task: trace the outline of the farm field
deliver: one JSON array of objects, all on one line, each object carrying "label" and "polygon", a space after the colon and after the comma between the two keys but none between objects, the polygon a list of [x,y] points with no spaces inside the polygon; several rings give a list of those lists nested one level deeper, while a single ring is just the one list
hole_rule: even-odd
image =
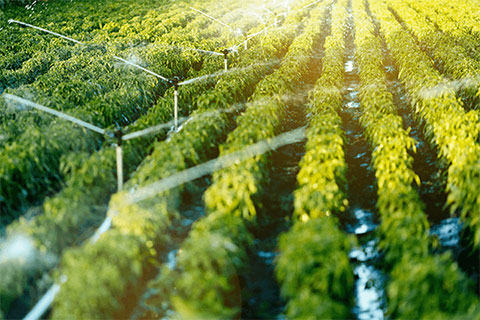
[{"label": "farm field", "polygon": [[250,0],[240,1],[186,0],[0,0],[0,319],[231,319],[480,319],[480,0]]}]

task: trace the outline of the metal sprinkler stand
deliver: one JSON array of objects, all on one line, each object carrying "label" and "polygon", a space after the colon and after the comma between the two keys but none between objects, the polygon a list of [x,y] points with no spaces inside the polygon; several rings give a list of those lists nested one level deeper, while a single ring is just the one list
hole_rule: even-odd
[{"label": "metal sprinkler stand", "polygon": [[172,84],[174,87],[174,126],[175,132],[178,128],[178,95],[179,81],[178,77],[174,77],[174,78],[170,80]]},{"label": "metal sprinkler stand", "polygon": [[228,54],[231,52],[227,49],[224,49],[222,52],[224,56],[224,59],[225,71],[228,71]]},{"label": "metal sprinkler stand", "polygon": [[117,140],[116,153],[117,175],[117,188],[120,192],[123,188],[123,153],[122,144],[123,132],[121,128],[119,128],[114,132],[114,136]]}]

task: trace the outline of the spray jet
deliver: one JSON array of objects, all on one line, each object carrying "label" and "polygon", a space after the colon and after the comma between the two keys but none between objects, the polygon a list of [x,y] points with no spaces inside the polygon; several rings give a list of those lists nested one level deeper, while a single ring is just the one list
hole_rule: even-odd
[{"label": "spray jet", "polygon": [[[41,31],[48,33],[77,44],[86,45],[86,43],[82,42],[55,32],[39,27],[23,22],[11,19],[7,22],[12,23],[16,23],[24,27],[30,27],[35,29]],[[170,79],[160,75],[137,64],[115,55],[112,55],[113,59],[117,60],[131,66],[148,73],[166,82],[170,82]],[[165,45],[165,46],[183,50],[189,50],[196,51],[201,53],[219,56],[224,56],[224,52],[222,51],[219,52],[201,49],[196,48],[171,46]],[[225,70],[228,69],[225,63]]]},{"label": "spray jet", "polygon": [[230,29],[233,34],[237,36],[241,35],[244,33],[242,29],[238,28],[235,28],[212,16],[202,11],[197,9],[190,6],[189,8],[201,14],[218,23]]}]

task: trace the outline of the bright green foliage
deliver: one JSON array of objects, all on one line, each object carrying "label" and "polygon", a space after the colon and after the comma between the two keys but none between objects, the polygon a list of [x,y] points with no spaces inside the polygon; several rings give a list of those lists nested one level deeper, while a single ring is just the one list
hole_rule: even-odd
[{"label": "bright green foliage", "polygon": [[[49,107],[66,111],[72,115],[103,127],[128,124],[135,120],[141,112],[154,102],[155,80],[151,77],[136,75],[125,69],[116,72],[111,68],[102,65],[103,59],[96,63],[86,62],[92,59],[91,55],[73,57],[69,64],[52,67],[49,73],[41,77],[32,85],[8,91],[21,96],[35,95],[35,100]],[[104,138],[95,133],[88,132],[62,120],[53,120],[51,116],[41,115],[50,119],[50,123],[38,126],[23,128],[23,132],[0,151],[1,162],[0,173],[0,205],[5,213],[10,213],[14,217],[18,215],[15,211],[36,201],[44,195],[57,189],[62,178],[59,171],[61,157],[75,151],[94,151]],[[95,87],[88,83],[91,78],[97,81]],[[21,114],[19,118],[28,117],[28,114]],[[8,136],[13,137],[9,130],[5,130]],[[70,82],[63,81],[67,77],[71,77]],[[78,68],[83,72],[74,72]],[[75,73],[74,77],[69,75]]]},{"label": "bright green foliage", "polygon": [[348,204],[345,193],[346,185],[346,167],[343,148],[344,143],[341,120],[337,112],[341,107],[342,98],[340,91],[343,85],[344,34],[346,26],[346,1],[339,1],[332,11],[332,34],[326,38],[322,72],[311,95],[312,104],[310,108],[312,115],[307,133],[306,152],[300,163],[301,169],[297,177],[299,186],[295,193],[295,213],[296,221],[292,229],[280,237],[279,246],[279,255],[276,262],[276,275],[281,287],[281,294],[288,300],[286,314],[289,318],[310,319],[339,319],[351,317],[351,309],[353,305],[353,295],[354,277],[348,254],[355,244],[354,238],[347,237],[339,228],[337,220],[331,215],[345,211]]},{"label": "bright green foliage", "polygon": [[[462,0],[455,1],[454,5],[447,0],[430,1],[424,0],[420,0],[415,2],[409,1],[409,5],[424,16],[427,21],[434,21],[436,27],[446,35],[451,38],[458,44],[465,48],[470,56],[478,60],[480,57],[480,46],[478,34],[479,30],[478,23],[479,10],[478,1]],[[459,58],[462,59],[461,55]]]},{"label": "bright green foliage", "polygon": [[[33,36],[34,41],[43,42],[51,54],[61,53],[57,59],[44,65],[45,72],[39,72],[29,80],[21,81],[0,80],[2,88],[6,87],[8,92],[25,97],[52,108],[61,110],[102,127],[113,127],[129,125],[143,115],[165,92],[169,106],[174,90],[165,91],[166,85],[154,77],[128,67],[112,58],[113,54],[133,60],[143,57],[139,63],[167,77],[178,76],[182,78],[211,73],[221,68],[221,58],[210,56],[200,56],[197,52],[177,50],[168,45],[194,46],[203,38],[210,35],[211,30],[198,31],[198,20],[185,19],[193,15],[180,14],[185,10],[177,6],[171,13],[164,4],[159,12],[146,14],[151,21],[168,28],[177,28],[168,34],[156,34],[152,41],[132,49],[132,44],[146,41],[137,32],[153,32],[153,24],[146,28],[140,25],[138,19],[122,11],[119,20],[124,28],[131,27],[131,32],[107,33],[98,30],[99,25],[93,28],[96,32],[83,25],[63,25],[59,28],[57,23],[48,24],[49,20],[43,17],[47,25],[37,24],[87,42],[86,46],[74,45],[32,29],[22,30],[17,38]],[[49,134],[49,125],[53,121],[51,116],[42,115],[42,120],[33,122],[28,112],[10,112],[5,114],[5,122],[1,128],[5,146],[0,152],[0,157],[7,159],[16,159],[13,164],[3,160],[4,167],[0,172],[0,209],[15,219],[23,209],[48,194],[59,190],[61,179],[59,172],[61,158],[74,150],[91,152],[96,149],[84,147],[81,143],[98,148],[103,142],[103,138],[95,134],[82,136],[79,129],[74,137],[67,134],[75,125],[59,121],[56,135]],[[186,114],[196,108],[192,101],[200,93],[213,87],[215,82],[211,80],[180,88],[182,111]],[[216,48],[234,40],[230,31],[218,32],[216,40],[202,41],[201,47],[208,49]],[[85,12],[95,11],[96,4],[85,4]],[[18,26],[10,25],[9,33],[17,34]],[[20,152],[15,149],[30,145],[29,152]],[[70,148],[64,144],[73,139],[77,144]],[[138,14],[142,13],[142,6],[153,5],[147,2],[141,4]],[[65,19],[65,13],[50,19]],[[21,72],[12,68],[12,74],[20,76]],[[13,150],[7,148],[15,143],[19,145]],[[100,20],[104,14],[92,14]],[[12,176],[16,177],[16,184],[12,186]],[[28,59],[22,66],[27,66],[32,62]],[[33,185],[30,180],[30,176],[37,182]],[[34,161],[39,157],[46,157],[41,161]],[[85,19],[83,23],[88,24],[89,19]],[[32,137],[32,131],[39,133]],[[42,53],[46,49],[38,48]],[[58,51],[51,51],[59,46]]]},{"label": "bright green foliage", "polygon": [[352,249],[355,242],[353,238],[347,237],[338,228],[335,218],[324,217],[296,223],[292,229],[280,237],[279,244],[280,255],[276,262],[277,278],[282,284],[282,295],[289,299],[287,307],[287,314],[290,319],[345,319],[351,317],[351,307],[353,303],[352,291],[354,283],[353,269],[349,261],[348,252]]},{"label": "bright green foliage", "polygon": [[[303,219],[308,217],[317,218],[331,215],[335,212],[344,212],[348,204],[344,191],[346,187],[346,166],[343,149],[344,142],[341,127],[341,120],[334,110],[327,107],[325,112],[318,111],[310,122],[310,126],[307,132],[306,154],[304,155],[300,164],[301,170],[297,176],[298,183],[300,186],[295,192],[295,214]],[[330,103],[324,100],[326,106]],[[335,105],[334,102],[329,105]]]},{"label": "bright green foliage", "polygon": [[[448,253],[441,256],[430,257],[421,260],[413,259],[405,259],[395,267],[392,273],[392,282],[388,285],[389,307],[389,314],[394,319],[478,319],[478,298],[473,292],[473,283],[459,270],[457,265],[451,262],[451,257]],[[473,315],[476,309],[477,317]]]},{"label": "bright green foliage", "polygon": [[[31,220],[22,219],[7,228],[10,235],[21,233],[32,236],[38,249],[44,254],[51,252],[61,254],[65,248],[84,240],[103,219],[110,196],[115,190],[116,183],[115,150],[110,146],[112,141],[108,140],[100,151],[90,156],[86,153],[72,152],[57,160],[60,173],[57,182],[64,178],[65,188],[57,195],[45,201],[42,212]],[[206,107],[214,103],[219,107],[237,101],[241,101],[252,92],[251,87],[263,77],[265,73],[271,72],[274,64],[266,64],[225,75],[218,83],[222,90],[213,95],[208,92],[215,86],[215,79],[180,88],[181,100],[181,107],[189,105],[189,108],[182,108],[185,114],[197,108],[195,98],[199,98],[198,103]],[[142,49],[141,54],[146,56],[151,64],[163,68],[155,71],[171,76],[170,72],[177,72],[181,75],[194,77],[199,74],[215,72],[220,66],[218,57],[203,59],[200,72],[190,69],[195,61],[199,60],[198,54],[180,53],[176,50],[165,48],[159,50],[154,46]],[[168,90],[165,94],[166,99],[160,99],[125,130],[132,132],[170,120],[173,114],[172,91]],[[165,136],[163,133],[156,137],[152,136],[124,143],[124,170],[127,174],[133,171],[150,150],[152,142]],[[60,121],[50,130],[62,130],[69,133],[68,137],[77,132],[79,136],[72,140],[65,139],[65,135],[58,139],[62,143],[85,143],[85,132],[70,124]],[[105,72],[111,71],[113,76],[124,75],[133,82],[127,85],[134,86],[135,81],[152,78],[120,66],[104,71],[101,77],[109,77]],[[38,273],[33,273],[24,263],[16,265],[24,280],[19,286],[25,289],[29,283],[51,267],[39,267]],[[255,51],[248,51],[239,63],[239,67],[248,66],[256,61],[262,63],[270,59],[264,55],[257,56]],[[7,296],[17,297],[24,289],[13,292],[1,286],[8,281],[0,283],[2,301]],[[68,77],[69,73],[66,68],[73,68],[75,64],[58,65],[56,77]],[[78,76],[97,78],[95,72],[87,66],[86,70],[80,69],[73,73]],[[59,104],[74,106],[75,101],[69,102],[68,98],[79,99],[74,95],[57,96]],[[177,22],[185,20],[184,16],[179,16],[176,9],[175,19],[167,20],[164,24],[173,23],[180,29],[183,25]],[[183,35],[187,36],[191,32],[195,32],[192,36],[203,36],[195,31],[195,26],[185,27]],[[213,125],[220,131],[225,122],[216,123],[214,119],[206,122],[207,127]],[[209,139],[201,139],[195,142],[197,150],[209,150],[202,145]],[[122,96],[123,101],[117,102],[127,105],[136,105]],[[10,268],[13,262],[6,262],[0,269]],[[162,21],[162,15],[153,15],[153,10],[149,15]],[[170,67],[175,71],[165,71],[163,65]],[[103,61],[108,65],[108,57],[102,57]],[[39,102],[51,106],[49,100]],[[218,142],[210,142],[209,146],[213,147]],[[88,117],[77,114],[81,118],[88,120]],[[42,176],[43,181],[53,182]],[[18,113],[27,120],[31,118]],[[81,61],[85,62],[87,57],[82,57]],[[49,139],[40,133],[41,138]],[[199,21],[193,21],[194,26]],[[145,87],[140,82],[139,87]],[[136,92],[132,89],[130,95]],[[98,137],[93,133],[92,138]],[[41,77],[47,81],[48,77]]]},{"label": "bright green foliage", "polygon": [[[146,250],[140,250],[146,246],[141,246],[143,239],[133,236],[125,235],[118,231],[113,231],[94,244],[87,244],[84,248],[69,251],[65,254],[62,264],[62,269],[67,271],[69,281],[63,285],[57,299],[65,302],[56,305],[52,318],[57,319],[63,319],[67,318],[74,319],[99,319],[112,318],[112,310],[122,316],[125,305],[122,301],[111,299],[111,292],[120,292],[126,289],[129,284],[140,276],[142,268],[140,257],[147,257],[152,254]],[[82,273],[69,273],[68,270],[73,267],[87,272]],[[116,266],[113,268],[106,267],[112,263]],[[67,293],[70,300],[63,299]],[[124,276],[127,270],[130,277]]]},{"label": "bright green foliage", "polygon": [[[388,309],[393,319],[428,319],[432,318],[447,319],[454,317],[463,318],[472,313],[479,301],[468,280],[448,254],[434,257],[428,256],[429,243],[428,236],[428,223],[419,202],[417,193],[413,191],[411,185],[415,177],[414,173],[405,175],[401,185],[397,179],[403,175],[396,174],[394,179],[388,179],[382,184],[379,177],[389,177],[390,171],[398,169],[407,173],[411,164],[407,151],[413,145],[406,137],[403,154],[395,151],[396,144],[391,144],[391,148],[386,148],[389,144],[383,142],[373,153],[378,183],[379,200],[378,205],[382,218],[380,229],[381,237],[380,248],[386,251],[386,261],[393,269],[387,291],[389,304]],[[449,169],[449,184],[454,179],[458,179],[458,175],[451,174],[460,158],[457,150],[450,149],[451,145],[446,145],[443,156],[450,156],[452,163]],[[431,100],[422,96],[418,102],[426,108],[421,116],[425,116],[428,125],[428,116],[437,113],[432,109],[427,109]],[[372,11],[378,16],[386,17],[387,9],[379,3],[371,4]],[[433,139],[458,139],[459,130],[449,132],[451,136],[443,136],[444,132],[440,133],[435,132]],[[360,67],[365,67],[365,61],[370,59],[371,55],[366,53],[363,57],[359,49]],[[416,56],[426,69],[435,74],[433,70],[429,70],[420,53]],[[396,49],[400,44],[396,42],[389,43],[389,35],[386,31],[387,43]],[[386,131],[380,130],[386,137],[396,126],[390,125]],[[418,94],[412,87],[412,83],[405,82],[412,95]],[[384,166],[379,166],[378,160],[381,156],[387,159]],[[440,104],[445,103],[446,97],[441,98],[433,97]],[[382,30],[386,30],[387,21],[382,20]],[[387,141],[394,141],[402,136],[398,134]],[[411,74],[412,81],[420,81],[416,75]],[[397,48],[394,54],[407,54]],[[403,163],[391,158],[397,154]],[[400,67],[409,68],[408,64],[402,61]],[[397,126],[397,132],[402,131],[400,122]],[[412,40],[405,35],[403,41]],[[383,126],[375,125],[374,131]],[[377,64],[377,68],[381,66],[381,59]],[[387,150],[386,154],[382,156],[383,149]],[[463,166],[463,170],[473,168]],[[363,80],[369,78],[362,75]],[[453,103],[458,102],[452,97]],[[463,205],[471,206],[468,202]]]},{"label": "bright green foliage", "polygon": [[341,106],[342,98],[340,90],[343,86],[344,34],[345,28],[346,10],[342,1],[342,5],[337,5],[332,13],[332,26],[331,35],[326,38],[324,46],[324,57],[322,67],[322,75],[317,81],[314,89],[311,94],[311,105],[309,109],[312,115],[307,133],[306,152],[300,163],[300,171],[297,177],[299,186],[295,192],[295,215],[303,220],[331,215],[345,210],[348,204],[345,193],[346,187],[346,166],[343,149],[344,139],[341,127],[341,119],[337,113]]},{"label": "bright green foliage", "polygon": [[[279,69],[273,74],[265,78],[258,84],[254,94],[252,104],[242,116],[237,119],[238,126],[234,132],[230,134],[225,145],[220,149],[223,155],[243,148],[247,145],[275,136],[283,116],[285,98],[282,96],[290,94],[295,84],[299,83],[306,74],[308,63],[316,40],[321,34],[321,25],[309,24],[303,34],[297,37],[290,47]],[[253,221],[256,215],[256,205],[258,199],[262,194],[263,185],[268,182],[268,155],[261,155],[217,172],[213,174],[214,182],[205,195],[205,202],[210,211],[220,211],[240,216]],[[323,9],[313,14],[311,19],[321,17],[325,9],[323,4]],[[289,23],[295,23],[295,20]]]},{"label": "bright green foliage", "polygon": [[458,43],[456,39],[436,29],[436,25],[426,20],[423,12],[418,12],[409,6],[413,6],[418,5],[416,1],[408,1],[408,4],[404,2],[396,0],[388,0],[387,2],[402,20],[404,24],[418,39],[422,46],[432,58],[439,69],[448,76],[457,81],[454,85],[466,103],[465,108],[480,108],[479,100],[477,98],[477,93],[480,89],[480,81],[479,77],[480,71],[480,62],[474,58],[469,56],[468,49]]},{"label": "bright green foliage", "polygon": [[[113,318],[117,312],[121,312],[120,305],[112,305],[110,301],[115,301],[128,294],[126,290],[130,285],[134,287],[140,284],[141,277],[155,260],[157,256],[157,250],[162,250],[169,239],[168,230],[172,220],[177,218],[176,210],[180,190],[176,189],[164,193],[155,198],[136,205],[124,202],[125,195],[120,193],[112,199],[108,215],[112,217],[113,229],[100,238],[99,242],[79,249],[71,261],[67,255],[62,263],[62,273],[68,276],[68,281],[64,284],[55,304],[54,317],[59,318],[71,317],[73,313],[77,319],[93,316],[104,318]],[[140,183],[144,185],[203,161],[214,151],[216,143],[207,143],[220,139],[227,123],[224,115],[218,115],[191,122],[169,141],[160,142],[144,165],[139,168],[138,179],[132,179],[132,183]],[[83,266],[93,262],[89,252],[103,246],[112,255],[139,265],[139,270],[133,269],[125,269],[115,260],[105,260],[99,267],[110,270],[110,273],[99,274],[93,269],[85,269]],[[85,304],[76,305],[75,286],[81,283],[87,283],[90,290],[82,293]],[[112,271],[125,277],[124,284],[114,288],[109,285]],[[133,241],[129,253],[124,253],[116,247],[115,243],[121,243],[129,240]],[[113,242],[107,241],[111,236],[120,237]],[[204,141],[203,148],[198,149],[198,141]],[[105,298],[99,299],[96,292],[102,292]],[[147,165],[154,162],[155,166]],[[204,127],[207,122],[211,125]]]},{"label": "bright green foliage", "polygon": [[[377,179],[380,246],[391,274],[388,292],[391,318],[480,319],[478,301],[468,280],[448,255],[429,257],[428,224],[415,187],[420,180],[411,168],[414,143],[395,110],[382,67],[383,49],[362,1],[324,1],[304,11],[294,11],[306,4],[299,1],[279,28],[249,41],[250,50],[229,56],[230,73],[180,88],[180,114],[194,116],[165,142],[165,132],[123,144],[127,189],[136,189],[215,157],[239,150],[250,144],[276,136],[286,115],[285,102],[318,66],[318,55],[322,56],[321,76],[310,96],[308,139],[297,182],[293,228],[280,237],[276,273],[287,304],[286,315],[290,318],[351,318],[354,278],[347,254],[356,242],[340,231],[336,217],[348,208],[344,139],[339,114],[342,98],[347,10],[352,3],[357,34],[356,42],[361,81],[362,114],[360,121],[373,151],[373,165]],[[127,203],[125,191],[110,198],[116,188],[115,152],[112,138],[102,137],[38,112],[22,111],[0,99],[0,210],[4,224],[20,217],[6,229],[8,240],[21,233],[32,238],[36,252],[32,259],[5,259],[0,262],[0,319],[9,314],[10,305],[24,293],[29,304],[52,284],[50,270],[62,261],[57,276],[68,275],[52,311],[52,318],[126,318],[172,241],[170,231],[179,218],[178,206],[189,185],[170,190],[138,204]],[[223,67],[221,57],[175,48],[185,46],[213,50],[231,46],[243,38],[187,8],[189,1],[113,0],[39,1],[32,11],[23,7],[29,0],[0,0],[0,94],[7,91],[110,129],[120,126],[129,133],[168,121],[172,116],[173,88],[155,78],[113,60],[113,54],[129,59],[165,76],[186,79],[217,72]],[[459,0],[456,14],[447,1],[380,0],[369,5],[400,71],[399,75],[427,135],[448,172],[448,203],[474,231],[474,245],[480,244],[480,179],[479,112],[466,112],[456,94],[458,86],[447,81],[433,66],[453,79],[476,78],[479,70],[478,1]],[[269,183],[269,154],[243,161],[214,174],[213,183],[204,196],[209,215],[195,224],[179,253],[175,271],[162,266],[161,276],[147,286],[155,294],[147,301],[152,309],[151,318],[170,317],[171,305],[182,318],[231,318],[240,316],[242,302],[240,280],[248,265],[247,252],[254,240],[247,228],[253,227],[265,185]],[[242,2],[202,0],[193,5],[207,12],[213,5],[226,22],[251,34],[263,29],[257,18],[239,13]],[[6,21],[11,18],[26,21],[64,34],[87,43],[80,46]],[[69,247],[83,243],[105,217],[106,210],[114,226],[96,242],[65,251]],[[479,100],[478,80],[461,82],[460,93],[465,102]],[[242,116],[209,113],[251,100]],[[326,33],[323,27],[331,24],[331,36],[326,38],[323,53],[316,49]],[[23,211],[38,203],[34,217],[21,217]],[[391,12],[397,13],[404,25],[398,24]],[[238,128],[227,135],[230,130],[234,119]]]},{"label": "bright green foliage", "polygon": [[233,318],[240,312],[241,300],[241,291],[239,283],[239,276],[247,265],[247,259],[245,249],[251,245],[253,240],[241,218],[236,216],[222,213],[213,213],[195,224],[187,240],[182,247],[178,257],[179,270],[182,274],[175,283],[177,295],[172,298],[173,305],[182,318],[220,319]]}]

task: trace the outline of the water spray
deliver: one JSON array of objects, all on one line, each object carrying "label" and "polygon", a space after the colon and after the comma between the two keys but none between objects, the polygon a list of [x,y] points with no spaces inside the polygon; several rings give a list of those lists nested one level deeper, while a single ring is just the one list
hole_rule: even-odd
[{"label": "water spray", "polygon": [[9,24],[14,23],[16,23],[24,27],[28,27],[41,31],[48,33],[67,40],[75,43],[78,44],[84,45],[84,43],[74,39],[60,34],[43,28],[39,27],[26,23],[17,20],[11,19],[7,21]]},{"label": "water spray", "polygon": [[[201,77],[180,83],[179,82],[178,78],[169,79],[159,74],[145,68],[135,63],[114,55],[113,58],[126,64],[134,67],[156,77],[169,84],[173,85],[175,90],[174,95],[174,108],[175,130],[178,130],[178,86],[191,83],[206,77]],[[43,106],[36,105],[37,109],[50,113],[76,123],[101,134],[105,134],[104,130],[98,127],[94,128],[89,124],[78,119],[68,118],[68,115],[59,113],[52,109],[46,110]],[[30,27],[56,36],[78,44],[85,45],[87,44],[71,38],[49,30],[16,20],[9,20],[9,23],[16,23],[20,25]],[[228,69],[228,62],[226,50],[220,52],[216,52],[199,49],[193,49],[195,50],[220,56],[224,55],[224,67],[226,72]],[[25,104],[25,100],[21,103]],[[199,10],[192,8],[197,11]]]},{"label": "water spray", "polygon": [[231,26],[214,17],[209,15],[206,13],[202,11],[197,9],[190,6],[189,8],[203,15],[220,24],[229,28],[233,33],[238,32],[238,30],[237,30]]},{"label": "water spray", "polygon": [[217,158],[177,173],[127,194],[127,202],[133,203],[137,203],[153,197],[158,194],[165,191],[179,186],[220,170],[251,158],[271,151],[283,146],[299,142],[305,139],[305,133],[306,127],[300,127],[300,128],[284,133],[270,139],[264,140],[248,146],[240,150]]},{"label": "water spray", "polygon": [[222,56],[222,53],[208,50],[196,48],[181,46],[176,46],[164,44],[160,44],[158,45],[154,45],[157,46],[175,49],[182,51],[194,51],[205,54],[220,56]]},{"label": "water spray", "polygon": [[250,35],[245,35],[246,37],[246,39],[240,43],[234,46],[234,48],[236,48],[240,46],[242,44],[244,44],[244,49],[247,50],[248,48],[248,41],[252,39],[257,36],[267,32],[267,30],[273,27],[273,26],[277,27],[276,26],[277,21],[275,19],[275,23],[274,23],[255,33]]},{"label": "water spray", "polygon": [[38,104],[20,97],[14,95],[8,94],[4,94],[4,98],[8,99],[13,100],[22,104],[33,108],[50,114],[62,119],[69,121],[94,132],[111,137],[116,137],[117,139],[116,156],[117,154],[117,186],[118,190],[121,190],[123,185],[123,163],[122,138],[122,133],[121,129],[120,129],[113,133],[107,131],[94,125],[74,117],[58,111]]}]

